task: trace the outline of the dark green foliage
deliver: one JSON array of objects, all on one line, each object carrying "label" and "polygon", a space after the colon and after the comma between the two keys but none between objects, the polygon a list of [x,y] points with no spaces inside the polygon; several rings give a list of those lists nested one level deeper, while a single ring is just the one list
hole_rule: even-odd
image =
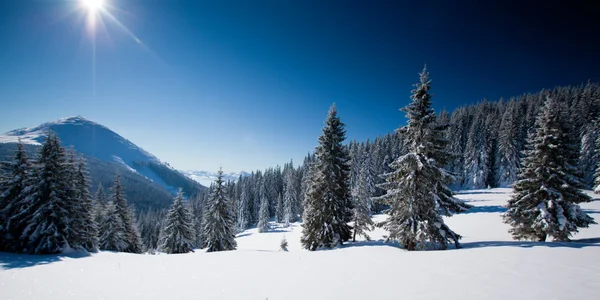
[{"label": "dark green foliage", "polygon": [[208,199],[204,213],[204,225],[203,229],[204,245],[207,249],[206,251],[210,252],[234,250],[238,247],[235,238],[235,221],[232,208],[224,187],[222,177],[223,172],[219,169],[218,177],[215,183],[211,188],[211,193]]},{"label": "dark green foliage", "polygon": [[188,208],[184,203],[183,198],[183,192],[181,188],[174,200],[171,209],[167,212],[165,223],[161,235],[162,236],[159,247],[159,250],[166,253],[184,253],[193,252],[195,236],[194,221],[192,216]]},{"label": "dark green foliage", "polygon": [[115,206],[117,215],[122,221],[125,230],[124,235],[127,242],[127,246],[123,252],[138,253],[142,253],[142,244],[139,232],[133,214],[133,210],[129,207],[125,198],[122,186],[120,180],[120,175],[117,174],[113,186],[111,199]]},{"label": "dark green foliage", "polygon": [[352,218],[352,206],[350,197],[349,182],[350,171],[349,164],[349,155],[346,148],[341,145],[345,138],[345,126],[339,119],[335,105],[331,106],[315,152],[316,160],[304,203],[303,230],[301,241],[304,248],[313,251],[319,248],[331,248],[351,239],[351,228],[348,224]]},{"label": "dark green foliage", "polygon": [[23,144],[19,143],[15,153],[14,160],[10,165],[9,169],[10,173],[5,180],[0,181],[0,251],[9,251],[13,252],[19,250],[18,241],[25,224],[12,217],[20,213],[23,204],[22,199],[25,188],[31,184],[32,171],[32,166],[24,150]]},{"label": "dark green foliage", "polygon": [[514,193],[508,203],[508,210],[504,215],[504,221],[511,226],[510,231],[514,238],[520,240],[545,241],[548,235],[556,241],[568,241],[572,234],[578,232],[578,228],[587,227],[591,224],[595,224],[594,220],[581,210],[578,204],[591,201],[590,197],[581,192],[581,174],[577,168],[577,156],[578,150],[572,138],[572,133],[569,127],[568,120],[564,114],[566,107],[555,99],[549,97],[537,118],[535,130],[530,134],[528,148],[522,161],[522,168],[519,174],[519,180],[513,187]]},{"label": "dark green foliage", "polygon": [[425,68],[420,75],[420,82],[416,84],[411,103],[402,109],[406,114],[409,123],[397,131],[403,136],[408,153],[401,156],[390,164],[392,171],[381,176],[387,181],[379,186],[388,192],[377,199],[386,203],[391,207],[388,211],[389,217],[383,225],[390,233],[387,240],[392,241],[397,240],[406,250],[439,249],[446,249],[448,242],[454,242],[458,248],[460,235],[456,234],[444,223],[443,216],[467,210],[470,206],[452,196],[452,192],[445,186],[454,178],[443,169],[449,155],[446,150],[448,143],[442,136],[446,126],[441,126],[436,120],[436,115],[432,108],[429,94],[430,84],[427,71]]}]

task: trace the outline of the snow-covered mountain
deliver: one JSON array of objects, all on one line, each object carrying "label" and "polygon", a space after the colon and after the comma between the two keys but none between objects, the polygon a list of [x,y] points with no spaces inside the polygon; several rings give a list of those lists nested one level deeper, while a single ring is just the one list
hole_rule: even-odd
[{"label": "snow-covered mountain", "polygon": [[[216,172],[204,171],[188,170],[186,171],[180,171],[184,174],[190,178],[203,185],[204,186],[209,187],[211,183],[213,183],[217,178],[218,173]],[[250,176],[250,173],[243,171],[239,172],[223,173],[223,181],[237,181],[241,175],[243,177]]]},{"label": "snow-covered mountain", "polygon": [[[0,144],[9,144],[21,142],[35,148],[40,145],[45,139],[49,130],[55,132],[61,140],[63,146],[72,147],[78,152],[93,160],[108,163],[113,167],[103,169],[123,169],[116,172],[130,172],[140,176],[165,190],[170,194],[174,193],[178,187],[183,187],[187,195],[192,195],[203,188],[198,184],[156,157],[130,141],[104,126],[81,117],[82,116],[64,118],[34,127],[19,129],[0,135]],[[129,187],[138,189],[139,187]]]}]

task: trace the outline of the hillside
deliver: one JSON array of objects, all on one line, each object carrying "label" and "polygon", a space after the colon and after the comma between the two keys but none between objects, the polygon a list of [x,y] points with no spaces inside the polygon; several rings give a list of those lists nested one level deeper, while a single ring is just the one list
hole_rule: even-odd
[{"label": "hillside", "polygon": [[178,187],[183,187],[186,195],[192,196],[198,193],[203,187],[145,150],[106,127],[79,116],[60,119],[56,121],[45,123],[35,127],[14,130],[0,136],[0,161],[12,158],[16,143],[20,140],[26,145],[31,157],[35,157],[39,146],[45,140],[48,130],[56,132],[65,148],[72,147],[87,159],[92,179],[91,192],[95,191],[97,185],[101,182],[104,187],[110,187],[116,173],[120,173],[124,179],[124,185],[131,202],[142,209],[150,207],[159,208],[169,207],[172,196]]},{"label": "hillside", "polygon": [[[593,299],[600,288],[600,261],[596,258],[600,247],[600,225],[580,230],[571,243],[538,243],[513,241],[507,231],[509,227],[501,222],[501,214],[510,192],[509,188],[463,192],[457,196],[476,206],[467,213],[447,219],[447,224],[463,236],[463,249],[442,251],[408,252],[382,242],[385,232],[379,228],[370,234],[374,241],[359,241],[334,250],[311,252],[300,249],[299,239],[301,231],[300,223],[293,224],[292,228],[276,228],[268,233],[258,233],[254,228],[238,234],[238,251],[206,253],[200,250],[195,253],[175,255],[138,255],[104,252],[85,257],[76,254],[69,256],[34,256],[0,253],[0,289],[3,299],[186,299],[472,299]],[[581,205],[595,220],[600,220],[600,199]],[[289,252],[278,251],[280,239],[285,235],[289,243]],[[382,220],[385,215],[376,215],[376,220]]]}]

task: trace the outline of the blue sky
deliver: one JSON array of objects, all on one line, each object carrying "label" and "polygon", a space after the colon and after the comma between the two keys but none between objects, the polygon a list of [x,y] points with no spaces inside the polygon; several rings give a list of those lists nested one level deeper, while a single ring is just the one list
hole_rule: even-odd
[{"label": "blue sky", "polygon": [[495,100],[552,87],[600,80],[600,49],[593,28],[599,14],[585,1],[574,1],[564,8],[550,0],[536,6],[443,1],[282,1],[201,1],[107,0],[107,11],[114,19],[103,13],[94,39],[86,27],[86,14],[77,0],[0,1],[0,132],[35,125],[67,116],[81,115],[110,128],[179,169],[215,170],[222,166],[226,171],[262,169],[294,159],[298,161],[315,146],[329,106],[336,102],[349,139],[365,140],[390,132],[406,121],[398,109],[408,104],[411,88],[425,62],[431,73],[435,109],[450,109],[484,99]]}]

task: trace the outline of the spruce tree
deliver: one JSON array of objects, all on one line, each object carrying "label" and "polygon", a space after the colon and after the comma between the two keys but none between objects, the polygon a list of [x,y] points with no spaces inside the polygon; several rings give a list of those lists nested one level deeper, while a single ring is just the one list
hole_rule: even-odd
[{"label": "spruce tree", "polygon": [[446,151],[448,141],[443,138],[445,127],[437,124],[435,113],[431,107],[430,82],[426,68],[420,74],[420,81],[412,92],[412,103],[402,109],[406,114],[409,123],[397,131],[403,136],[408,152],[391,163],[392,171],[381,176],[387,181],[379,186],[388,192],[378,199],[390,205],[388,218],[384,223],[384,228],[389,231],[388,241],[397,240],[406,250],[437,249],[446,249],[449,241],[455,243],[456,247],[460,247],[459,240],[461,236],[454,232],[444,223],[443,216],[467,210],[470,206],[452,196],[452,192],[446,187],[454,178],[442,168],[452,156]]},{"label": "spruce tree", "polygon": [[78,203],[76,214],[78,222],[72,225],[77,228],[79,238],[80,238],[79,245],[85,249],[85,250],[94,252],[98,250],[98,225],[94,217],[94,206],[90,197],[88,186],[88,173],[86,169],[85,160],[81,157],[77,163],[77,167],[74,180],[75,188],[75,199]]},{"label": "spruce tree", "polygon": [[284,196],[283,203],[283,220],[286,227],[288,227],[290,223],[296,221],[296,217],[293,211],[294,204],[297,202],[298,194],[296,187],[296,182],[294,174],[293,167],[286,175]]},{"label": "spruce tree", "polygon": [[10,165],[10,176],[0,184],[0,251],[9,251],[13,252],[19,250],[18,242],[23,230],[23,222],[13,217],[19,214],[22,209],[22,202],[23,191],[32,183],[31,180],[33,168],[24,149],[23,145],[19,139],[13,162]]},{"label": "spruce tree", "polygon": [[102,222],[103,222],[106,212],[108,201],[107,197],[104,191],[104,188],[101,183],[99,183],[96,192],[94,196],[94,206],[93,213],[94,219],[99,228]]},{"label": "spruce tree", "polygon": [[369,167],[366,160],[364,161],[361,166],[357,180],[356,186],[353,190],[352,195],[354,200],[353,219],[354,227],[353,242],[357,241],[355,236],[360,235],[366,238],[364,239],[370,240],[370,237],[367,232],[372,230],[374,226],[374,223],[371,217],[369,202],[372,196],[369,184],[368,177]]},{"label": "spruce tree", "polygon": [[276,215],[276,219],[277,223],[282,223],[284,218],[284,207],[282,198],[281,193],[279,193],[277,198]]},{"label": "spruce tree", "polygon": [[346,148],[341,145],[345,138],[345,126],[338,117],[336,108],[333,104],[329,111],[322,134],[319,138],[319,145],[315,150],[316,161],[314,166],[314,172],[311,177],[304,205],[304,219],[301,241],[304,248],[313,251],[321,247],[330,248],[335,247],[350,239],[351,235],[351,228],[348,224],[352,219],[352,206],[350,198],[349,183],[350,170],[349,163],[349,155]]},{"label": "spruce tree", "polygon": [[536,120],[535,127],[528,140],[528,148],[522,161],[522,168],[519,174],[519,179],[513,187],[513,194],[508,202],[508,209],[504,216],[504,222],[511,226],[510,232],[515,239],[524,240],[545,241],[548,236],[552,237],[555,241],[568,241],[573,233],[578,232],[578,228],[586,228],[590,225],[595,223],[593,219],[580,209],[579,203],[591,202],[591,198],[586,195],[578,189],[582,187],[580,174],[576,167],[577,163],[574,158],[579,154],[568,129],[568,122],[564,115],[566,107],[550,96],[546,101]]},{"label": "spruce tree", "polygon": [[195,232],[193,224],[193,218],[189,210],[184,203],[182,189],[180,188],[166,217],[165,224],[161,234],[162,238],[160,242],[159,248],[162,252],[169,253],[184,253],[193,252],[193,247],[195,236]]},{"label": "spruce tree", "polygon": [[125,225],[117,212],[117,208],[114,202],[110,201],[105,206],[106,210],[102,221],[99,225],[100,232],[99,245],[100,250],[104,250],[120,252],[124,252],[128,249],[129,245],[126,234]]},{"label": "spruce tree", "polygon": [[260,198],[261,198],[259,215],[258,230],[260,233],[267,232],[269,229],[269,213],[268,200],[266,194],[266,188],[264,182],[262,185],[261,183],[260,194]]},{"label": "spruce tree", "polygon": [[212,189],[204,214],[204,225],[203,229],[205,241],[204,242],[208,252],[234,250],[238,247],[235,238],[235,220],[223,184],[222,176],[223,172],[219,170],[217,179]]},{"label": "spruce tree", "polygon": [[37,173],[32,185],[23,190],[21,211],[14,217],[25,226],[20,236],[20,242],[23,248],[16,250],[34,254],[50,254],[57,253],[63,249],[70,247],[68,239],[73,237],[75,228],[71,227],[73,204],[70,193],[73,185],[69,182],[70,176],[66,160],[66,152],[60,145],[60,141],[54,132],[48,132],[47,137],[41,148]]},{"label": "spruce tree", "polygon": [[142,244],[141,239],[133,213],[132,209],[128,205],[120,180],[120,176],[118,173],[115,178],[112,190],[112,201],[115,205],[117,215],[122,221],[125,230],[124,234],[127,242],[127,246],[124,252],[137,253],[142,253]]}]

